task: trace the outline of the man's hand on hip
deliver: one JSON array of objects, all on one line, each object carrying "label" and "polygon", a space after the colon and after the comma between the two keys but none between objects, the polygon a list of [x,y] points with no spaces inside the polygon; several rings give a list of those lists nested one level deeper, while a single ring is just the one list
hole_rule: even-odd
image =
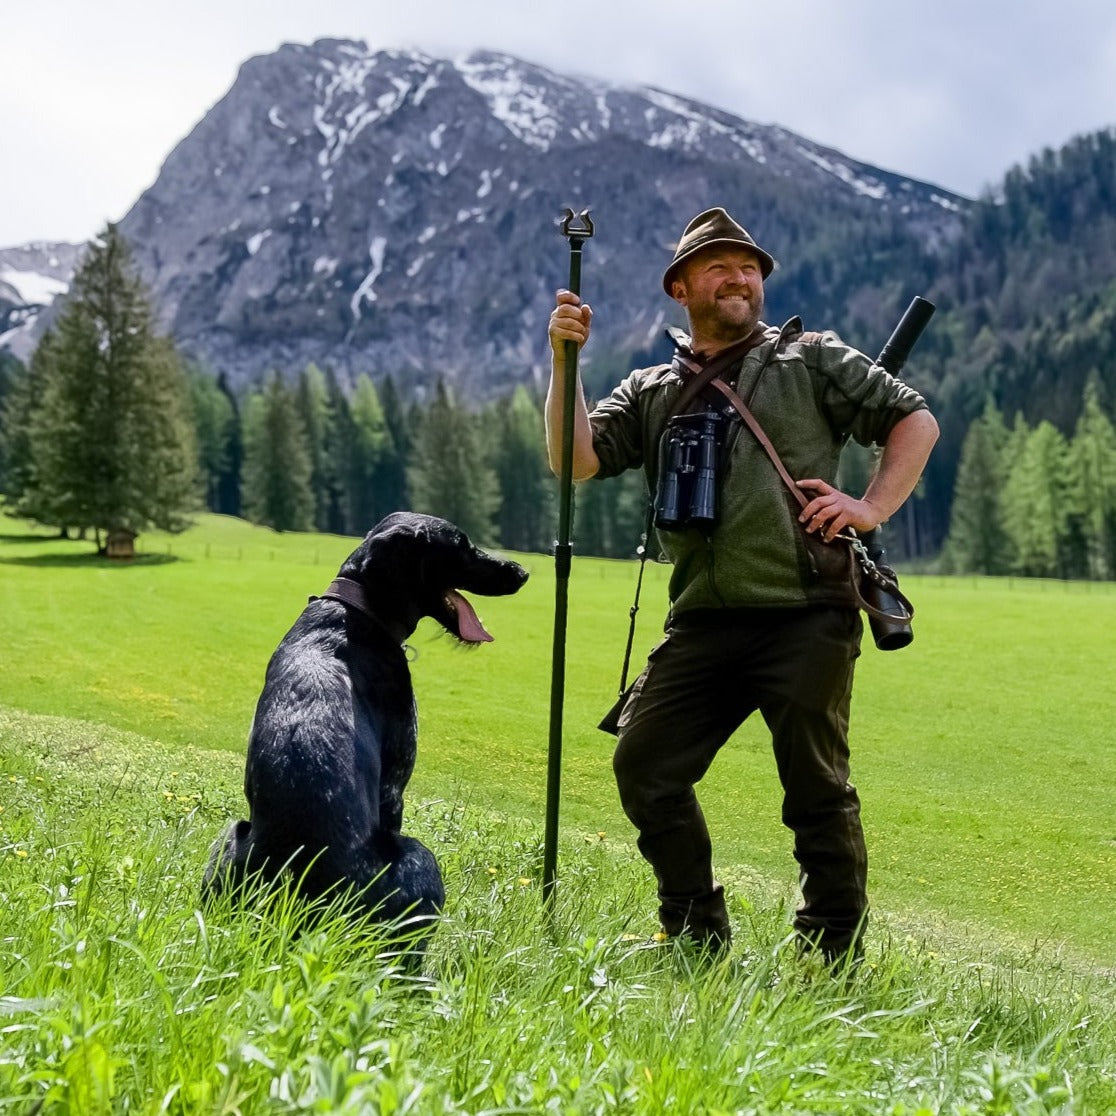
[{"label": "man's hand on hip", "polygon": [[857,499],[818,478],[796,481],[799,488],[815,494],[799,514],[799,521],[808,533],[819,533],[827,543],[849,525],[861,533],[877,528],[883,520],[878,508],[864,499]]}]

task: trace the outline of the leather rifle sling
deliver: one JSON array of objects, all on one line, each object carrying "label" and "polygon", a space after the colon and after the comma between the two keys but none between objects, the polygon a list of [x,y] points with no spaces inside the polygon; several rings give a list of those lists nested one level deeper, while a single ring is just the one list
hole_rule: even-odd
[{"label": "leather rifle sling", "polygon": [[[833,538],[849,542],[853,551],[853,561],[858,562],[864,574],[883,588],[905,611],[905,615],[896,615],[882,610],[865,599],[860,589],[854,582],[852,586],[856,595],[858,606],[870,615],[888,621],[907,620],[914,616],[914,607],[893,578],[886,576],[868,556],[861,541],[854,533],[850,534],[840,533]],[[711,385],[725,397],[763,448],[786,486],[794,495],[800,507],[805,507],[810,501],[789,475],[772,443],[748,407],[732,388],[720,380],[713,380]]]},{"label": "leather rifle sling", "polygon": [[760,444],[772,462],[783,482],[794,495],[800,507],[805,507],[809,501],[788,473],[772,443],[750,410],[736,392],[722,380],[712,380],[712,387],[719,391],[728,401]]}]

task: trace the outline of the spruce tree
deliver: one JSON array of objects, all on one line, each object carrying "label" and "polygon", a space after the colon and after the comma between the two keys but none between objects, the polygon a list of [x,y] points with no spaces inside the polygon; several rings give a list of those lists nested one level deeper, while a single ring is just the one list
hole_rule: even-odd
[{"label": "spruce tree", "polygon": [[241,475],[243,460],[243,434],[240,404],[229,384],[225,373],[221,372],[217,378],[217,387],[228,402],[232,415],[227,446],[227,466],[219,476],[217,488],[217,511],[223,514],[239,517],[241,513]]},{"label": "spruce tree", "polygon": [[[31,475],[31,447],[29,433],[31,416],[41,399],[42,359],[33,354],[29,365],[23,373],[11,377],[4,398],[0,403],[0,453],[3,457],[4,467],[0,491],[5,495],[12,510],[18,511],[25,498]],[[46,351],[40,343],[39,350]]]},{"label": "spruce tree", "polygon": [[1081,415],[1076,426],[1070,447],[1073,472],[1081,486],[1082,506],[1082,531],[1085,548],[1087,576],[1096,579],[1111,579],[1116,577],[1116,429],[1101,405],[1098,377],[1094,375],[1087,381]]},{"label": "spruce tree", "polygon": [[[609,557],[630,558],[636,554],[646,523],[648,499],[645,478],[642,470],[632,469],[602,484],[591,480],[576,487],[573,532],[577,553]],[[658,543],[653,530],[649,545],[652,556],[658,552]]]},{"label": "spruce tree", "polygon": [[353,518],[349,487],[346,481],[351,469],[355,431],[349,402],[333,371],[329,369],[325,373],[327,393],[327,435],[324,447],[325,458],[328,463],[326,493],[325,530],[335,534],[352,534],[361,530]]},{"label": "spruce tree", "polygon": [[442,517],[456,523],[479,545],[491,545],[495,540],[493,520],[499,505],[499,484],[475,421],[453,398],[444,381],[439,380],[433,400],[422,414],[416,435],[408,475],[414,510]]},{"label": "spruce tree", "polygon": [[197,452],[184,371],[170,340],[155,335],[149,300],[131,262],[128,246],[112,223],[90,245],[77,270],[66,303],[54,330],[44,337],[35,353],[37,398],[28,420],[29,470],[19,508],[22,513],[50,525],[93,530],[99,543],[102,535],[130,538],[151,527],[174,531],[184,528],[197,504]]},{"label": "spruce tree", "polygon": [[955,485],[949,532],[946,544],[946,563],[951,572],[993,575],[1008,573],[1011,564],[1008,538],[1004,530],[1001,498],[1005,479],[1003,455],[1008,436],[1002,417],[990,398],[982,415],[970,425],[963,444]]},{"label": "spruce tree", "polygon": [[295,399],[285,386],[278,373],[274,373],[263,390],[250,396],[244,411],[244,454],[242,503],[245,516],[253,522],[271,527],[278,531],[306,531],[313,527],[313,496],[311,486],[311,461],[307,437]]},{"label": "spruce tree", "polygon": [[239,436],[237,429],[238,418],[232,399],[219,385],[216,379],[195,368],[188,376],[199,458],[199,467],[204,488],[206,507],[215,512],[221,511],[221,485],[232,466],[234,446]]},{"label": "spruce tree", "polygon": [[1063,547],[1066,535],[1067,511],[1065,468],[1067,445],[1065,438],[1050,422],[1043,420],[1031,431],[1012,465],[1003,493],[1004,526],[1013,546],[1013,570],[1026,576],[1044,577],[1065,576]]},{"label": "spruce tree", "polygon": [[499,539],[502,546],[515,550],[545,552],[550,548],[554,530],[555,485],[547,465],[542,414],[524,387],[520,384],[511,396],[492,409],[486,425],[494,439],[493,460],[500,488]]},{"label": "spruce tree", "polygon": [[406,465],[412,453],[412,429],[393,378],[389,373],[384,380],[379,390],[380,401],[383,408],[384,418],[390,437],[390,441],[377,473],[377,491],[384,507],[389,511],[407,510],[412,507],[408,485]]},{"label": "spruce tree", "polygon": [[26,376],[26,371],[18,360],[5,352],[0,352],[0,494],[7,491],[8,458],[8,443],[5,418],[9,398],[18,385]]},{"label": "spruce tree", "polygon": [[311,466],[310,480],[314,509],[314,526],[321,531],[341,532],[346,528],[345,502],[342,479],[346,471],[345,459],[349,450],[343,438],[347,430],[345,420],[347,407],[334,378],[326,374],[316,364],[310,363],[299,377],[296,395],[299,413],[306,432],[306,440]]},{"label": "spruce tree", "polygon": [[394,444],[377,390],[367,373],[357,377],[350,405],[352,428],[352,451],[349,459],[348,492],[354,533],[363,535],[385,516],[398,508],[391,502],[389,472],[394,451]]}]

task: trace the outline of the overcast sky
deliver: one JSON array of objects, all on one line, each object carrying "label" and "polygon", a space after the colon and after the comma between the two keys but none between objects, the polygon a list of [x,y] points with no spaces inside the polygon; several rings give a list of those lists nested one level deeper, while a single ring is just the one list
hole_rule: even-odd
[{"label": "overcast sky", "polygon": [[555,70],[628,84],[652,84],[687,95],[756,122],[778,124],[855,158],[973,196],[1045,146],[1057,147],[1079,133],[1116,125],[1116,4],[1109,0],[940,0],[932,4],[902,0],[579,0],[540,4],[524,0],[223,0],[3,0],[0,35],[0,246],[38,239],[85,241],[107,221],[119,219],[156,176],[164,157],[231,85],[242,60],[289,43],[328,37],[363,39],[371,48],[413,47],[448,58],[482,47],[506,52]]}]

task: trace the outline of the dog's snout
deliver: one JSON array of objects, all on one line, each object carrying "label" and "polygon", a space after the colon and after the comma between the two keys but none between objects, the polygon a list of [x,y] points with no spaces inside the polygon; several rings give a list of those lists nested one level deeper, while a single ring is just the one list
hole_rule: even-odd
[{"label": "dog's snout", "polygon": [[518,591],[529,578],[529,574],[527,570],[516,562],[508,560],[492,560],[500,567],[494,580],[502,587],[497,591],[502,594],[510,594]]},{"label": "dog's snout", "polygon": [[455,583],[457,587],[486,596],[510,595],[518,591],[529,578],[529,571],[513,560],[499,557],[474,546],[473,560],[468,563],[467,569],[461,571],[462,579]]}]

